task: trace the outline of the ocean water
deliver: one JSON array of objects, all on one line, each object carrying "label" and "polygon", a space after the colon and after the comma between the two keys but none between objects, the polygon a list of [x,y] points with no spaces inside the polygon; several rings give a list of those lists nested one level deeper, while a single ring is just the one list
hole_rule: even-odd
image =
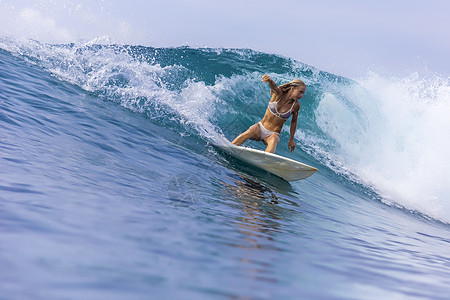
[{"label": "ocean water", "polygon": [[[46,44],[35,41],[1,38],[0,48],[0,299],[385,299],[448,299],[450,292],[450,174],[447,157],[450,152],[450,90],[448,78],[415,74],[405,78],[386,78],[375,73],[357,81],[337,76],[285,57],[244,49],[160,48],[91,42],[75,44]],[[288,126],[284,127],[277,153],[317,167],[320,171],[305,180],[289,183],[275,176],[241,163],[211,145],[221,137],[231,139],[261,118],[267,105],[270,90],[259,78],[268,73],[278,84],[300,77],[308,86],[302,104],[296,136],[297,149],[292,154],[287,150]],[[263,149],[262,143],[247,142],[248,146]]]}]

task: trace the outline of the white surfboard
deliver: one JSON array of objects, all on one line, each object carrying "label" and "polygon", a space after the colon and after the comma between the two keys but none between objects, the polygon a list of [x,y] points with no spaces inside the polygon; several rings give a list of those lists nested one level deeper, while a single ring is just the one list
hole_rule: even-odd
[{"label": "white surfboard", "polygon": [[294,181],[303,179],[308,177],[315,173],[318,169],[294,160],[275,154],[242,146],[236,146],[229,141],[224,139],[221,143],[216,146],[235,157],[247,163],[267,171],[280,177],[288,181]]}]

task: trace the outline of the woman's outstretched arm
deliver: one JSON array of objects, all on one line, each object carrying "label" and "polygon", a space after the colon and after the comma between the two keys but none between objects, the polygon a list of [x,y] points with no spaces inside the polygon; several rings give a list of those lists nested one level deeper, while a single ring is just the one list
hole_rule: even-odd
[{"label": "woman's outstretched arm", "polygon": [[271,89],[271,94],[281,94],[281,90],[280,89],[272,79],[267,75],[263,75],[262,77],[262,81],[268,83]]}]

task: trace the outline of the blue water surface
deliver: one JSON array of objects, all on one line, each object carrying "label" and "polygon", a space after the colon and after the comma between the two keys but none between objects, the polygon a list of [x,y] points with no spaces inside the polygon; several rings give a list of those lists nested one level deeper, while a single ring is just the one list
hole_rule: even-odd
[{"label": "blue water surface", "polygon": [[[450,229],[448,225],[407,210],[384,204],[372,190],[335,173],[299,147],[295,158],[318,167],[320,171],[307,179],[291,183],[241,163],[219,151],[197,129],[196,123],[187,122],[167,104],[158,105],[145,98],[143,106],[133,97],[134,105],[124,105],[116,89],[131,85],[126,73],[121,77],[111,70],[111,81],[100,90],[59,75],[48,61],[0,49],[0,299],[343,299],[447,299],[450,294]],[[280,68],[273,72],[308,72],[281,64],[275,56],[266,55],[236,58],[232,52],[220,53],[191,49],[156,49],[136,48],[132,54],[150,64],[161,68],[182,65],[181,53],[201,62],[190,68],[188,63],[165,82],[162,75],[159,87],[164,86],[168,97],[189,77],[198,89],[213,84],[221,77],[250,76],[238,72],[241,62],[253,66],[249,73],[257,72],[271,62]],[[254,120],[243,112],[233,125],[231,115],[241,109],[237,90],[218,91],[223,109],[211,120],[229,138]],[[279,152],[289,154],[281,145],[287,142],[287,132],[283,134]],[[263,102],[254,112],[255,119],[265,107]],[[324,87],[318,83],[310,89],[319,93]],[[313,120],[306,120],[305,126],[314,131]],[[200,67],[207,63],[216,66],[216,70]],[[72,68],[76,63],[62,60]],[[310,105],[304,112],[315,109]]]}]

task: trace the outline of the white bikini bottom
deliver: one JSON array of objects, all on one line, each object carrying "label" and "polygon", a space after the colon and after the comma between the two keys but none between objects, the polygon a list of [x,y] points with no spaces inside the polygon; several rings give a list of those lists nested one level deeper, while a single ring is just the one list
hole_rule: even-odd
[{"label": "white bikini bottom", "polygon": [[273,134],[278,134],[276,135],[280,136],[280,134],[276,132],[271,131],[267,129],[263,126],[261,122],[258,122],[260,129],[260,141],[262,141],[266,138]]}]

